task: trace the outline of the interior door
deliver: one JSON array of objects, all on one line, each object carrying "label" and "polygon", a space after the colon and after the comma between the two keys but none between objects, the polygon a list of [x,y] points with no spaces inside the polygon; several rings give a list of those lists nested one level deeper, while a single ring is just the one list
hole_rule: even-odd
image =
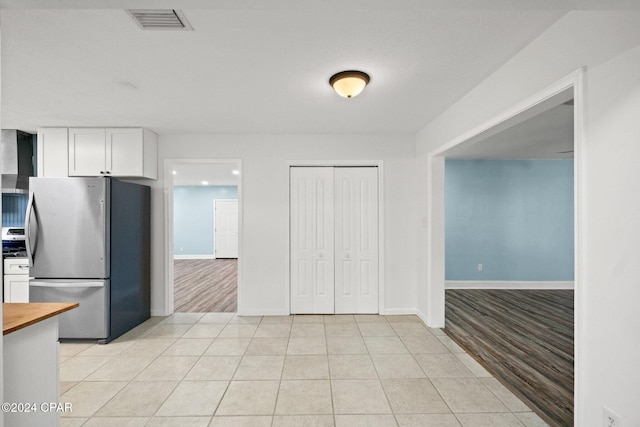
[{"label": "interior door", "polygon": [[334,218],[333,167],[291,167],[290,172],[290,248],[291,313],[296,314],[334,314]]},{"label": "interior door", "polygon": [[234,200],[214,200],[214,242],[215,258],[238,258],[238,202],[235,198]]},{"label": "interior door", "polygon": [[360,167],[356,168],[335,168],[335,313],[378,313],[378,186],[377,167]]}]

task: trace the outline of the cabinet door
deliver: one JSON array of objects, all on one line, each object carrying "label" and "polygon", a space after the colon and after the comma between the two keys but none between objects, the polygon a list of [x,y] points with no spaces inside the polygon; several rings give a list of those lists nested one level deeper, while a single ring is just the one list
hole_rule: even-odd
[{"label": "cabinet door", "polygon": [[37,177],[67,177],[69,172],[68,163],[69,159],[68,148],[68,128],[43,128],[38,129],[37,150],[38,168]]},{"label": "cabinet door", "polygon": [[4,275],[4,294],[5,302],[18,303],[25,303],[29,302],[29,277],[25,275],[22,276],[18,275]]},{"label": "cabinet door", "polygon": [[101,128],[69,128],[69,176],[103,176],[106,170],[105,163],[105,129]]},{"label": "cabinet door", "polygon": [[143,129],[137,128],[108,128],[106,131],[106,145],[105,149],[106,155],[106,169],[111,176],[121,176],[140,177],[144,176],[144,150]]}]

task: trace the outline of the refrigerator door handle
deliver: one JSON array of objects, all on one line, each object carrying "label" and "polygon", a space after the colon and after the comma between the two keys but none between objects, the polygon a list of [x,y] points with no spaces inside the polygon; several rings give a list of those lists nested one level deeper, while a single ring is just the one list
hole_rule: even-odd
[{"label": "refrigerator door handle", "polygon": [[104,287],[104,282],[87,282],[69,283],[57,282],[59,283],[52,282],[36,281],[32,281],[28,284],[32,287],[58,288],[93,288]]},{"label": "refrigerator door handle", "polygon": [[[25,243],[27,255],[30,267],[33,267],[33,262],[37,247],[37,239],[38,227],[36,206],[34,197],[34,193],[30,193],[26,212],[25,225],[26,232],[25,235]],[[36,228],[35,227],[36,233],[32,243],[31,238],[31,218],[33,215]]]}]

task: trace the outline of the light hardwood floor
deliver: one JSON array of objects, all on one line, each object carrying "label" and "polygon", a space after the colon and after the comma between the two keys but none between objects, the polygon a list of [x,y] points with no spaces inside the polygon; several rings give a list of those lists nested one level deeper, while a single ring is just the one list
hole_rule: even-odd
[{"label": "light hardwood floor", "polygon": [[572,290],[446,290],[446,333],[492,373],[501,382],[552,426],[573,426],[574,354],[574,296]]},{"label": "light hardwood floor", "polygon": [[180,259],[174,261],[174,312],[190,312],[195,313],[218,312],[237,312],[237,259]]}]

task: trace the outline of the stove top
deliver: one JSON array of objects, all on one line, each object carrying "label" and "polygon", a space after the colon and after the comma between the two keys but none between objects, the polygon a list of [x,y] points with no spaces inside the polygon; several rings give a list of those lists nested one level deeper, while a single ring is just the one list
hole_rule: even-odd
[{"label": "stove top", "polygon": [[3,258],[12,257],[26,257],[26,250],[24,228],[22,227],[2,227],[2,248]]}]

